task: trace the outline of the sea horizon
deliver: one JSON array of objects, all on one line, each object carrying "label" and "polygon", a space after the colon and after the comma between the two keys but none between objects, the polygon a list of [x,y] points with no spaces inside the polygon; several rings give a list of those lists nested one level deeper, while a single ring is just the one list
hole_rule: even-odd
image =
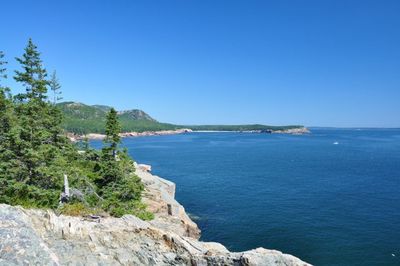
[{"label": "sea horizon", "polygon": [[[400,159],[400,130],[386,129],[353,130],[343,129],[316,129],[312,134],[302,135],[238,133],[217,132],[206,134],[195,132],[180,135],[158,136],[124,139],[123,145],[138,162],[151,165],[152,173],[177,183],[176,196],[200,227],[203,241],[220,242],[233,251],[249,250],[261,246],[291,254],[314,265],[395,265],[398,261],[400,247],[395,237],[400,231],[400,219],[395,202],[400,201],[398,176],[400,169],[396,162]],[[97,148],[102,145],[100,141],[92,141]],[[372,245],[372,239],[380,243]],[[342,256],[336,256],[339,249]],[[364,254],[370,254],[367,259]]]}]

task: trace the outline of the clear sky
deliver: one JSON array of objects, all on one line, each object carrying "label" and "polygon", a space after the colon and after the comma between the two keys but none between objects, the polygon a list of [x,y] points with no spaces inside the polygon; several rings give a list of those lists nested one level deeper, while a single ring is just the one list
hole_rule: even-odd
[{"label": "clear sky", "polygon": [[[63,87],[63,99],[87,103],[112,105],[119,110],[137,108],[144,110],[160,121],[183,124],[227,124],[258,123],[279,125],[284,124],[303,124],[309,126],[400,127],[400,1],[381,0],[369,1],[332,0],[254,1],[213,0],[105,1],[28,1],[8,0],[0,2],[0,49],[5,52],[11,70],[18,67],[13,57],[21,55],[29,37],[37,44],[43,56],[44,63],[49,72],[56,69]],[[10,80],[8,84],[16,88],[15,84]]]}]

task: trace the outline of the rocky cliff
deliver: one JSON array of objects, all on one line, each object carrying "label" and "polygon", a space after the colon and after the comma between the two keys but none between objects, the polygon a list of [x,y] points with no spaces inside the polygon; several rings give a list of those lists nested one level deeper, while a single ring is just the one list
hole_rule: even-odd
[{"label": "rocky cliff", "polygon": [[146,187],[144,198],[149,207],[155,214],[155,219],[149,222],[145,222],[134,216],[128,215],[118,218],[107,217],[97,221],[86,220],[81,217],[58,216],[52,211],[26,209],[0,204],[0,265],[310,265],[297,258],[277,251],[260,248],[244,252],[229,252],[225,247],[218,243],[199,241],[200,231],[195,223],[189,218],[184,209],[174,198],[176,184],[150,174],[138,165],[137,173],[142,179]]},{"label": "rocky cliff", "polygon": [[298,135],[307,134],[311,133],[308,128],[304,127],[300,127],[298,128],[293,128],[282,130],[277,130],[272,132],[272,133],[279,134],[287,134]]}]

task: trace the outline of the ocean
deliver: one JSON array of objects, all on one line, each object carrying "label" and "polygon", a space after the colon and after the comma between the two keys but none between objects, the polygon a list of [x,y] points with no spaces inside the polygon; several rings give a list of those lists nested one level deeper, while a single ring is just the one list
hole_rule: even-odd
[{"label": "ocean", "polygon": [[[136,161],[152,165],[152,173],[177,183],[176,197],[202,230],[201,240],[220,242],[232,251],[242,251],[262,247],[279,250],[316,265],[400,265],[400,129],[312,129],[312,134],[299,136],[268,134],[215,132],[211,133],[191,133],[178,135],[125,138],[122,143]],[[94,141],[95,147],[100,142]]]}]

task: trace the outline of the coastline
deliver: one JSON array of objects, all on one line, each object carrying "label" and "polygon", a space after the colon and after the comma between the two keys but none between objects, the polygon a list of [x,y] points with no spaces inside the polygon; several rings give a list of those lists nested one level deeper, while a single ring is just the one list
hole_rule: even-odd
[{"label": "coastline", "polygon": [[308,266],[309,264],[291,255],[274,250],[259,248],[242,252],[231,252],[220,243],[199,241],[200,231],[197,226],[186,213],[184,207],[175,200],[175,183],[151,174],[148,165],[136,164],[136,173],[141,179],[146,188],[143,198],[149,209],[154,212],[155,218],[150,221],[144,221],[132,215],[126,215],[120,218],[105,217],[96,222],[76,217],[61,215],[56,215],[52,210],[25,209],[4,204],[0,204],[0,238],[4,247],[9,247],[5,253],[0,258],[0,264],[13,262],[17,265],[24,261],[28,261],[33,264],[50,265],[116,265],[233,265],[247,266],[268,265]]},{"label": "coastline", "polygon": [[[184,128],[175,130],[147,131],[141,132],[126,132],[120,133],[121,138],[132,137],[159,136],[168,135],[173,135],[189,133],[245,133],[268,134],[282,134],[299,135],[308,134],[312,132],[306,127],[302,127],[300,128],[295,128],[283,130],[276,130],[274,131],[270,130],[266,131],[262,130],[248,130],[240,131],[234,130],[230,131],[214,130],[193,130],[188,128]],[[105,138],[105,134],[95,133],[90,133],[85,135],[81,135],[72,133],[67,133],[67,137],[72,141],[77,141],[82,140],[86,138],[90,140],[101,140]]]}]

